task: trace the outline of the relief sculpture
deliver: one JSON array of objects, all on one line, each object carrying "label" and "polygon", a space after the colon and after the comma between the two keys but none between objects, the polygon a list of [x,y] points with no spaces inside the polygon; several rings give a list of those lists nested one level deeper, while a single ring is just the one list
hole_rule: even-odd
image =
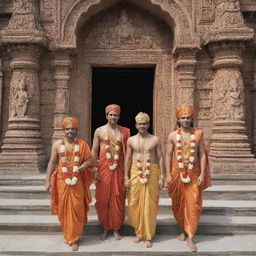
[{"label": "relief sculpture", "polygon": [[218,71],[215,76],[214,83],[215,99],[216,103],[215,110],[215,115],[217,119],[221,119],[244,120],[244,98],[243,83],[240,71],[233,70],[231,71],[225,70],[227,71]]}]

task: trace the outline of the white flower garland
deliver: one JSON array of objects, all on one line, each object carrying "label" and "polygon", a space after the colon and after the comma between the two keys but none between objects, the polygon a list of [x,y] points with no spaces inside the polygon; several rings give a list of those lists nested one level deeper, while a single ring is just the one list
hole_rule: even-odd
[{"label": "white flower garland", "polygon": [[77,140],[75,140],[75,144],[73,148],[73,152],[72,153],[74,157],[73,162],[73,177],[71,178],[68,177],[67,158],[66,154],[67,154],[66,146],[63,139],[61,146],[60,144],[60,160],[62,163],[62,174],[66,184],[70,186],[73,186],[77,184],[78,180],[79,169],[78,169],[80,158],[80,147]]},{"label": "white flower garland", "polygon": [[[114,147],[114,154],[113,158],[114,162],[113,164],[109,166],[109,169],[112,171],[116,170],[116,169],[118,165],[119,157],[121,148],[120,144],[121,146],[121,141],[119,140],[118,139]],[[111,161],[112,157],[110,149],[110,140],[107,138],[105,138],[104,145],[105,143],[106,155],[106,159]]]},{"label": "white flower garland", "polygon": [[139,181],[143,184],[146,184],[148,182],[148,178],[150,174],[150,169],[151,163],[150,156],[151,155],[147,154],[146,155],[145,169],[143,171],[143,164],[141,160],[141,154],[139,153],[137,153],[136,158],[136,164],[138,176]]},{"label": "white flower garland", "polygon": [[182,152],[182,139],[181,130],[180,128],[177,132],[176,137],[177,144],[176,145],[177,149],[177,153],[176,155],[178,163],[178,167],[179,167],[181,171],[180,174],[181,181],[185,183],[189,183],[191,179],[190,178],[188,174],[187,177],[185,177],[183,176],[183,172],[187,172],[187,171],[188,170],[192,170],[194,165],[193,165],[195,157],[195,146],[196,146],[194,130],[192,129],[191,128],[190,135],[190,147],[189,162],[188,167],[186,171],[186,169],[184,168],[184,164],[182,160],[183,159]]}]

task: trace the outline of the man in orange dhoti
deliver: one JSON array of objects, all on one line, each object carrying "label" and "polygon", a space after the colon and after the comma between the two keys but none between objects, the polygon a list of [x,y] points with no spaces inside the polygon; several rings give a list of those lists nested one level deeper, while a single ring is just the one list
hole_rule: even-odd
[{"label": "man in orange dhoti", "polygon": [[187,242],[191,251],[196,252],[197,248],[193,241],[199,221],[202,207],[202,193],[205,188],[211,185],[208,161],[204,146],[203,133],[200,129],[193,129],[193,123],[194,107],[190,105],[182,105],[177,108],[176,115],[179,129],[169,134],[166,157],[167,177],[167,186],[169,190],[169,194],[172,199],[172,208],[174,216],[183,232],[178,237],[178,239],[184,241],[187,235],[188,237]]},{"label": "man in orange dhoti", "polygon": [[116,240],[120,240],[121,238],[119,230],[124,221],[125,215],[125,199],[124,176],[124,159],[126,148],[126,144],[127,140],[130,135],[130,129],[118,125],[118,121],[120,116],[120,106],[113,104],[107,106],[105,110],[107,122],[107,124],[96,129],[94,134],[92,150],[92,154],[95,164],[98,169],[98,178],[99,180],[96,184],[96,196],[95,194],[96,201],[95,206],[99,221],[103,227],[103,232],[101,236],[101,240],[105,240],[107,236],[108,230],[113,230],[113,233]]},{"label": "man in orange dhoti", "polygon": [[152,239],[154,236],[156,229],[156,219],[158,211],[158,208],[160,189],[162,189],[164,184],[164,168],[163,157],[159,138],[148,133],[148,129],[150,124],[150,117],[145,113],[141,112],[135,117],[136,123],[136,127],[138,131],[136,135],[129,138],[127,144],[127,151],[125,161],[125,184],[128,189],[129,187],[128,200],[128,217],[131,224],[135,229],[136,236],[133,242],[137,243],[144,239],[146,248],[152,247]]},{"label": "man in orange dhoti", "polygon": [[[61,124],[64,132],[64,137],[53,144],[51,153],[51,157],[47,169],[45,189],[51,191],[52,213],[57,214],[63,230],[65,243],[66,243],[72,246],[72,250],[75,251],[79,248],[78,242],[83,230],[84,225],[87,221],[87,213],[91,200],[91,196],[89,188],[92,182],[92,177],[91,168],[93,165],[93,161],[88,144],[83,139],[76,139],[77,130],[79,125],[78,120],[72,117],[67,117],[63,119]],[[55,168],[57,163],[57,168]]]}]

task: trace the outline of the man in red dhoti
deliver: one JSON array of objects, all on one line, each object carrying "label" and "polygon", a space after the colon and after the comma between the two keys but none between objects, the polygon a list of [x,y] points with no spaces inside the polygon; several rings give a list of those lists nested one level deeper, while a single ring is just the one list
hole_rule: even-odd
[{"label": "man in red dhoti", "polygon": [[201,130],[193,128],[194,107],[190,105],[180,105],[177,109],[176,113],[179,129],[169,134],[166,157],[167,179],[167,186],[169,190],[169,194],[172,199],[172,208],[174,216],[183,232],[178,237],[178,239],[184,241],[187,235],[188,237],[187,242],[191,251],[196,252],[197,248],[193,241],[193,238],[196,232],[199,221],[202,208],[202,193],[204,189],[211,185],[208,161],[204,146],[203,133]]},{"label": "man in red dhoti", "polygon": [[113,230],[113,233],[116,240],[120,240],[121,238],[119,230],[124,221],[125,215],[125,198],[124,175],[124,159],[126,148],[126,144],[127,140],[130,135],[130,129],[118,125],[118,121],[120,116],[120,106],[113,104],[107,106],[105,110],[107,122],[107,124],[96,129],[94,134],[92,150],[92,154],[95,164],[98,169],[98,178],[99,180],[96,184],[96,202],[95,206],[99,221],[102,225],[104,230],[101,236],[101,240],[105,240],[107,236],[108,230]]},{"label": "man in red dhoti", "polygon": [[51,157],[47,169],[45,189],[51,191],[51,206],[53,214],[57,214],[63,230],[65,243],[71,245],[73,251],[79,250],[79,246],[78,242],[83,230],[84,225],[87,221],[87,213],[91,200],[91,196],[89,188],[92,182],[92,177],[91,168],[93,165],[93,161],[88,144],[83,139],[76,139],[77,130],[79,125],[78,120],[72,117],[67,117],[63,119],[61,124],[64,132],[64,137],[53,144],[51,153]]}]

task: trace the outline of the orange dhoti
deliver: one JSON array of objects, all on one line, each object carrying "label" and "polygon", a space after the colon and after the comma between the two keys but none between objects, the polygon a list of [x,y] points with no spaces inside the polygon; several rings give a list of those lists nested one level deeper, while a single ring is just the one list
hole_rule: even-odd
[{"label": "orange dhoti", "polygon": [[[63,178],[62,173],[62,163],[60,162],[58,167],[53,175],[51,180],[52,184],[51,188],[52,192],[52,210],[53,214],[57,214],[63,230],[65,242],[69,244],[72,244],[79,240],[79,239],[82,234],[84,225],[87,221],[87,214],[91,200],[91,196],[89,188],[92,182],[92,174],[89,168],[84,171],[79,173],[78,177],[78,181],[76,185],[72,186],[68,186]],[[87,160],[91,155],[89,147],[86,142],[82,140],[78,140],[80,148],[80,164]],[[72,166],[68,168],[68,172],[72,175]]]}]

